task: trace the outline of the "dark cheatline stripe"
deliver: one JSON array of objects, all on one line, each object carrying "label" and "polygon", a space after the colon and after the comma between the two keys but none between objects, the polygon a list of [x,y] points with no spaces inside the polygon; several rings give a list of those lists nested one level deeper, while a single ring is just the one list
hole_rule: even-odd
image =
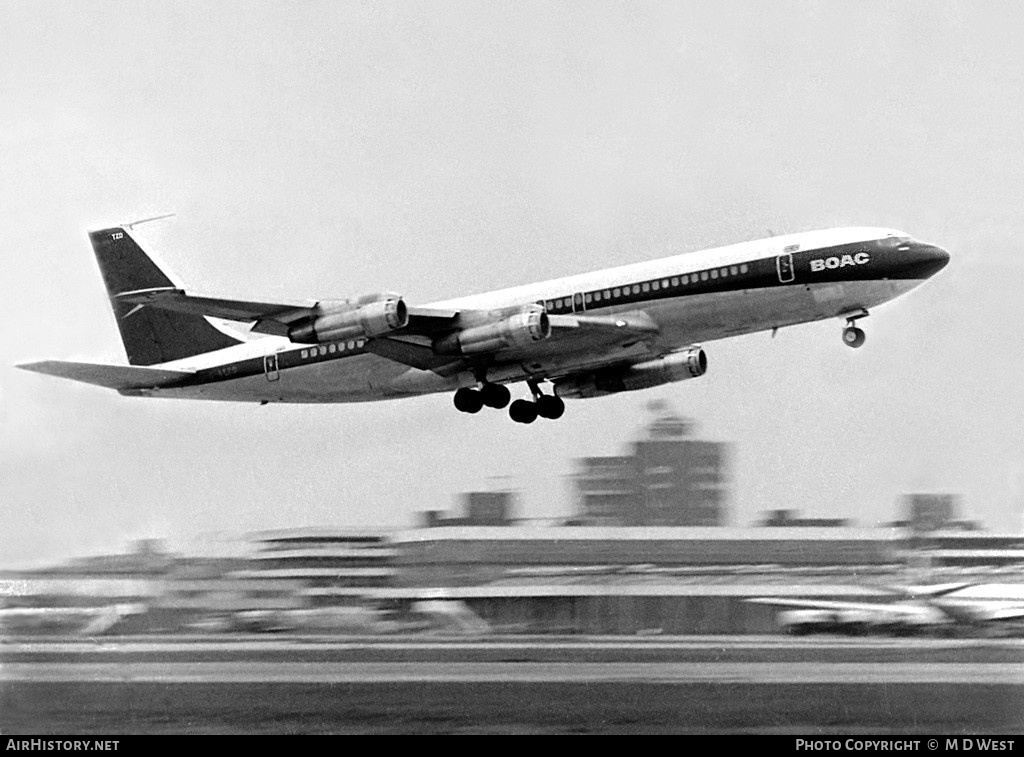
[{"label": "dark cheatline stripe", "polygon": [[[784,286],[855,281],[925,279],[946,264],[932,253],[938,248],[914,242],[900,244],[897,239],[891,238],[808,250],[796,250],[771,257],[684,273],[664,275],[651,279],[633,281],[614,287],[567,293],[541,301],[551,314],[566,314],[655,301],[670,298],[753,289],[764,289]],[[821,270],[812,269],[812,263],[817,262]],[[623,290],[618,297],[614,296],[614,289]],[[605,298],[605,292],[612,292],[612,298]],[[687,283],[681,283],[684,276],[688,279]]]}]

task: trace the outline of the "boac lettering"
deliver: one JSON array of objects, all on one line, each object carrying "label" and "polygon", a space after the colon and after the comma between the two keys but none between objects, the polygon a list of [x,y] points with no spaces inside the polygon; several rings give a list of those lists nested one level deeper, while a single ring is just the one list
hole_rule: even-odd
[{"label": "boac lettering", "polygon": [[829,269],[836,269],[848,266],[863,265],[870,262],[870,255],[866,252],[859,252],[852,255],[848,254],[820,259],[810,260],[811,272],[819,272]]}]

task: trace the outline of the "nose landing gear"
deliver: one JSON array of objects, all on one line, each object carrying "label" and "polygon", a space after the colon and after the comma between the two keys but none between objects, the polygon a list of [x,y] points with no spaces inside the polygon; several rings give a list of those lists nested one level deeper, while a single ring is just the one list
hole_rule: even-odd
[{"label": "nose landing gear", "polygon": [[858,348],[863,345],[866,340],[866,333],[855,325],[857,320],[866,317],[870,313],[865,309],[861,309],[853,313],[847,314],[841,314],[846,316],[846,325],[842,332],[842,339],[845,344],[852,348]]},{"label": "nose landing gear", "polygon": [[844,342],[848,347],[857,348],[863,345],[866,339],[866,335],[864,331],[852,325],[843,329],[842,336]]}]

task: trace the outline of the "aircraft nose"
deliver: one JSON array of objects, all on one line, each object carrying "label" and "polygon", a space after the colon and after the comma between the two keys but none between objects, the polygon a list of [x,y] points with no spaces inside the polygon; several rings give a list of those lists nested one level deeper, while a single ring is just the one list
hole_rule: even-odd
[{"label": "aircraft nose", "polygon": [[931,269],[927,275],[933,275],[943,269],[950,262],[950,256],[947,250],[934,245],[927,245],[927,249],[923,250],[922,253],[927,259],[927,264]]},{"label": "aircraft nose", "polygon": [[912,248],[909,262],[915,276],[922,278],[928,278],[936,274],[946,266],[950,259],[950,255],[945,249],[931,244],[917,243]]}]

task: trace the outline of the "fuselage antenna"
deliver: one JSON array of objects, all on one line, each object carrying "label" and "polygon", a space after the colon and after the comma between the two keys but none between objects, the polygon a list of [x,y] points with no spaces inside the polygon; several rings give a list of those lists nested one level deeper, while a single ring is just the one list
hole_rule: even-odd
[{"label": "fuselage antenna", "polygon": [[175,213],[169,213],[165,214],[138,220],[128,223],[122,224],[123,227],[129,229],[141,224],[173,217],[177,214]]}]

